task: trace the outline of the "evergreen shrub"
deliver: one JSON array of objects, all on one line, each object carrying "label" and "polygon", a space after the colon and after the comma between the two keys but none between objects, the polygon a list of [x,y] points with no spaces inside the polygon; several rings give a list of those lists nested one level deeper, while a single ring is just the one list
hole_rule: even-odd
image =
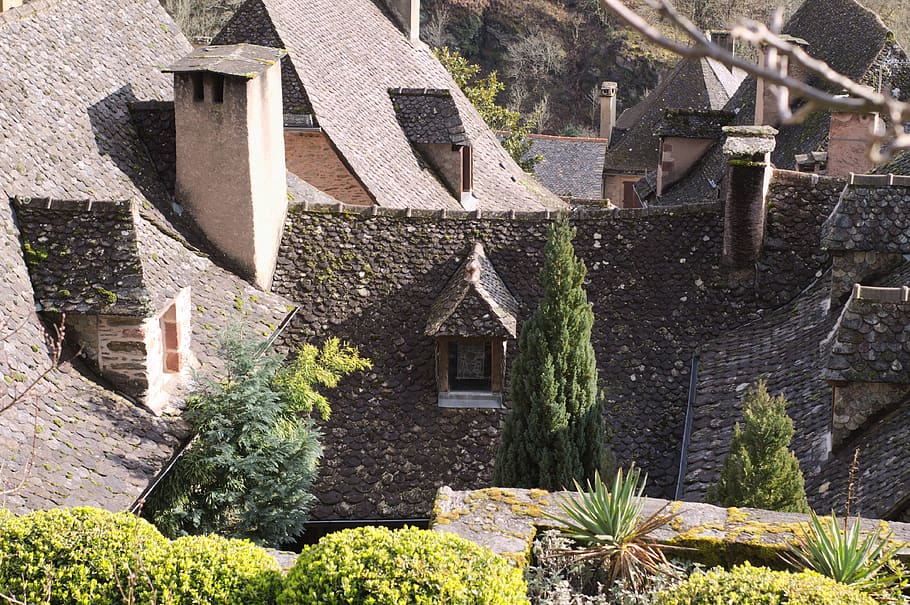
[{"label": "evergreen shrub", "polygon": [[192,605],[212,603],[231,605],[267,605],[274,603],[281,581],[278,563],[262,549],[249,542],[210,536],[194,536],[170,542],[149,523],[128,513],[115,513],[85,507],[34,512],[18,518],[0,512],[0,595],[29,604],[64,605]]},{"label": "evergreen shrub", "polygon": [[285,580],[285,586],[277,601],[281,605],[300,605],[316,603],[323,605],[434,605],[439,604],[462,605],[507,605],[527,603],[527,589],[520,570],[511,566],[507,560],[480,546],[454,535],[410,528],[392,531],[386,528],[367,526],[338,532],[325,536],[316,544],[304,549]]},{"label": "evergreen shrub", "polygon": [[772,570],[762,567],[753,567],[747,563],[728,571],[717,567],[705,573],[696,573],[685,581],[669,590],[662,591],[655,596],[654,605],[714,605],[722,603],[733,603],[740,605],[874,605],[876,601],[866,594],[852,587],[844,585],[811,571],[796,573]]}]

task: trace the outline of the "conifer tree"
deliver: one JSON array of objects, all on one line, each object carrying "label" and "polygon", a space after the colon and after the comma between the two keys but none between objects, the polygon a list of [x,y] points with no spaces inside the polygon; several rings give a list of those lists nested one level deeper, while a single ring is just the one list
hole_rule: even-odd
[{"label": "conifer tree", "polygon": [[809,512],[803,478],[797,458],[789,449],[794,430],[792,421],[785,412],[788,403],[783,394],[772,396],[768,393],[765,381],[760,379],[747,393],[743,400],[743,425],[736,424],[729,454],[724,460],[719,481],[708,490],[708,500],[722,506],[749,507],[788,512]]},{"label": "conifer tree", "polygon": [[494,483],[503,486],[557,490],[592,478],[604,459],[602,405],[597,395],[597,373],[595,356],[590,337],[594,317],[583,286],[586,275],[585,265],[575,254],[571,243],[576,232],[564,219],[551,224],[545,249],[545,262],[540,277],[544,298],[520,332],[519,348],[511,376],[511,412],[506,418],[494,469]]},{"label": "conifer tree", "polygon": [[143,512],[166,536],[215,533],[229,537],[247,538],[264,545],[277,546],[294,540],[302,531],[314,499],[310,492],[321,454],[320,434],[309,414],[315,410],[325,420],[331,411],[328,401],[316,387],[333,388],[345,374],[371,367],[369,360],[360,357],[355,349],[331,338],[320,348],[304,344],[293,361],[285,367],[282,355],[262,351],[262,343],[234,334],[223,336],[220,350],[226,362],[226,374],[219,380],[205,380],[189,398],[183,416],[197,436],[151,496]]}]

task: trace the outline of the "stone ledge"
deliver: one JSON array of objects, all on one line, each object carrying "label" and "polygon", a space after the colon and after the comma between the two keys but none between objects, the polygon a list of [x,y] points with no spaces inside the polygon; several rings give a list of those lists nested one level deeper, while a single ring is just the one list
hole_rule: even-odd
[{"label": "stone ledge", "polygon": [[[668,504],[666,513],[675,516],[671,522],[653,534],[660,542],[693,549],[700,555],[691,557],[709,564],[744,559],[774,562],[782,551],[802,533],[802,527],[810,519],[806,514],[783,513],[747,508],[723,508],[707,504],[646,498],[644,516],[650,515]],[[469,491],[456,491],[444,485],[438,490],[429,527],[435,531],[453,533],[486,547],[522,566],[527,565],[533,540],[539,528],[556,527],[556,523],[546,515],[559,513],[558,500],[573,493],[505,488],[491,488]],[[889,522],[863,519],[862,528],[870,532],[885,522],[894,535],[894,540],[903,543],[902,557],[910,557],[910,523]]]}]

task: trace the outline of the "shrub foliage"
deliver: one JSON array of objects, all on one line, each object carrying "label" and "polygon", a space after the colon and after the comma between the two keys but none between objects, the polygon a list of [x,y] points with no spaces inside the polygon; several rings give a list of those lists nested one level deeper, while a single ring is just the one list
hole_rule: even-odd
[{"label": "shrub foliage", "polygon": [[761,379],[754,388],[749,389],[743,401],[743,426],[736,424],[729,454],[724,460],[718,483],[709,489],[707,499],[722,506],[748,507],[791,512],[809,512],[803,481],[797,458],[789,449],[794,432],[793,424],[786,412],[787,402],[783,394],[771,396],[768,392],[765,382]]},{"label": "shrub foliage", "polygon": [[512,411],[506,419],[494,466],[494,482],[501,486],[560,490],[576,481],[592,480],[605,459],[602,405],[597,395],[597,372],[595,356],[590,338],[594,317],[583,286],[586,275],[585,263],[576,257],[571,243],[576,231],[564,219],[551,224],[545,249],[545,262],[540,278],[544,292],[541,302],[521,331],[518,352],[513,368],[511,382]]},{"label": "shrub foliage", "polygon": [[706,573],[695,573],[687,580],[669,590],[658,593],[654,599],[655,605],[714,605],[722,603],[732,603],[742,605],[875,605],[875,601],[863,592],[810,571],[795,573],[775,571],[762,567],[752,567],[748,563],[728,571],[717,567]]},{"label": "shrub foliage", "polygon": [[197,435],[193,444],[177,462],[147,502],[145,513],[167,537],[213,533],[250,539],[263,544],[276,545],[293,541],[303,530],[314,499],[310,492],[321,454],[320,433],[308,415],[314,411],[328,418],[329,403],[316,387],[335,387],[343,375],[370,367],[369,361],[359,357],[356,350],[332,338],[320,349],[306,344],[289,366],[283,367],[283,357],[271,352],[262,353],[261,344],[233,335],[224,337],[221,346],[228,370],[223,380],[207,380],[189,400],[184,417]]},{"label": "shrub foliage", "polygon": [[281,581],[277,563],[260,548],[249,542],[206,536],[185,538],[172,542],[163,537],[151,524],[128,513],[113,513],[88,507],[34,512],[21,517],[0,516],[0,594],[11,602],[51,605],[190,605],[206,603],[233,605],[268,605],[274,602]]},{"label": "shrub foliage", "polygon": [[285,581],[285,587],[278,599],[279,605],[299,605],[315,603],[326,605],[426,605],[442,603],[464,605],[506,605],[527,603],[526,588],[521,572],[501,557],[488,550],[458,536],[411,528],[394,531],[378,527],[362,527],[334,533],[324,537],[316,544],[304,549]]}]

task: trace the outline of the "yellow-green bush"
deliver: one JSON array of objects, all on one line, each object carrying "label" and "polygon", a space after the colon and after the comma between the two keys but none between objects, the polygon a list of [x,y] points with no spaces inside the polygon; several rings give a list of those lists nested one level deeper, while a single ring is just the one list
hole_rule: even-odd
[{"label": "yellow-green bush", "polygon": [[458,536],[411,528],[394,531],[377,527],[361,527],[331,534],[321,539],[319,543],[304,549],[285,581],[285,586],[278,599],[279,605],[421,605],[425,604],[472,605],[507,605],[527,603],[526,588],[521,572],[501,557],[488,550]]},{"label": "yellow-green bush", "polygon": [[164,605],[198,605],[208,603],[247,605],[271,605],[280,584],[277,563],[261,549],[248,542],[206,536],[190,537],[170,542],[149,523],[128,513],[113,513],[93,508],[76,508],[33,512],[20,518],[0,514],[0,594],[31,604],[60,605]]},{"label": "yellow-green bush", "polygon": [[654,600],[655,605],[713,605],[721,603],[732,603],[742,605],[875,605],[875,600],[861,591],[810,571],[796,573],[772,570],[762,567],[753,567],[747,563],[728,571],[718,567],[704,574],[698,573],[672,589],[658,593]]},{"label": "yellow-green bush", "polygon": [[278,563],[261,548],[246,540],[229,539],[213,535],[183,537],[172,542],[163,561],[160,576],[165,579],[169,590],[177,603],[189,605],[201,604],[236,605],[267,605],[274,602],[281,585],[281,578]]}]

